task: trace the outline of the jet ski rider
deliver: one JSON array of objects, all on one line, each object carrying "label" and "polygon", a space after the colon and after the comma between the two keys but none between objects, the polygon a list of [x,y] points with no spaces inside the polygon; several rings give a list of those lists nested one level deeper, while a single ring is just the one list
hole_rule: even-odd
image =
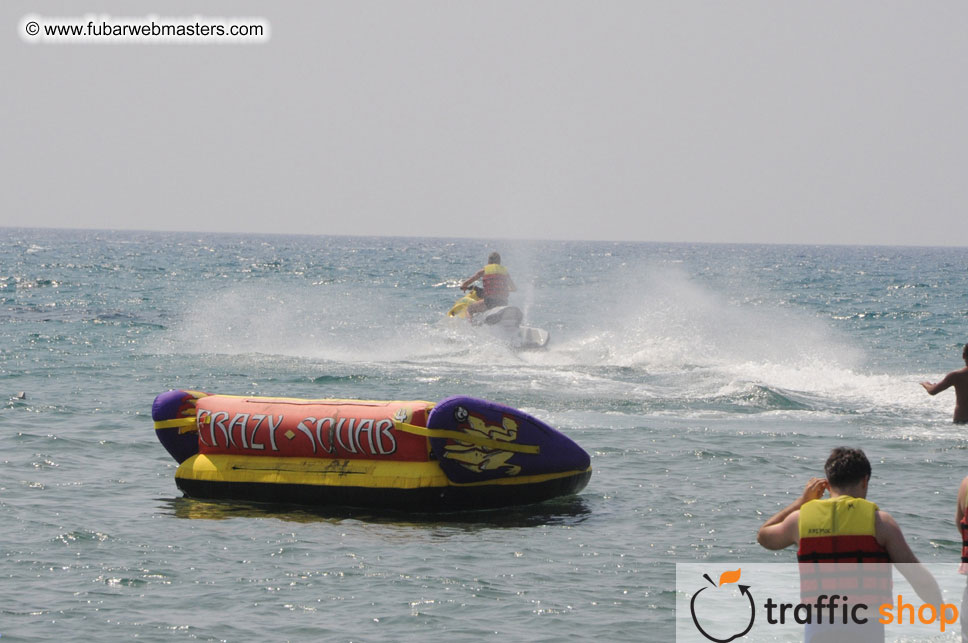
[{"label": "jet ski rider", "polygon": [[462,291],[467,291],[476,280],[481,279],[483,283],[483,299],[467,306],[467,311],[471,316],[475,314],[495,307],[508,305],[509,293],[516,290],[516,286],[512,280],[507,269],[501,263],[501,258],[499,252],[490,252],[487,265],[462,283],[460,287]]}]

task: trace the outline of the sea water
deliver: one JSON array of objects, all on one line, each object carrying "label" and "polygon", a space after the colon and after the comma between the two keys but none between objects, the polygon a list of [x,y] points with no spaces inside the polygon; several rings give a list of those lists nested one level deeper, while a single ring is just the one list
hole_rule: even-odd
[{"label": "sea water", "polygon": [[[674,636],[675,562],[754,563],[795,560],[793,550],[769,553],[754,542],[758,525],[796,497],[835,445],[861,446],[874,464],[869,497],[895,516],[918,558],[957,566],[961,545],[953,521],[958,483],[967,473],[965,428],[951,424],[953,393],[929,397],[917,383],[961,366],[961,347],[968,339],[968,249],[597,243],[0,229],[0,634],[3,640],[450,641],[659,641]],[[590,452],[594,474],[581,494],[529,507],[441,516],[392,516],[184,499],[175,486],[173,462],[154,436],[149,407],[155,395],[175,387],[244,395],[438,400],[456,394],[482,397],[522,409],[560,429]],[[466,323],[444,319],[462,280],[478,270],[491,250],[499,250],[519,289],[511,296],[530,324],[551,332],[547,350],[518,352]]]}]

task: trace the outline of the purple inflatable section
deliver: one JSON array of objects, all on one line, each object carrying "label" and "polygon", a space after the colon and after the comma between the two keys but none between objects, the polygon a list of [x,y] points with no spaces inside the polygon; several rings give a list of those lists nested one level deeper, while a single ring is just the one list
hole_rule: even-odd
[{"label": "purple inflatable section", "polygon": [[179,417],[179,410],[184,400],[189,394],[181,390],[171,390],[156,397],[152,406],[152,419],[155,421],[160,421],[172,419]]},{"label": "purple inflatable section", "polygon": [[[485,426],[489,435],[504,439],[513,444],[538,447],[538,454],[502,451],[498,448],[459,446],[452,440],[436,438],[430,440],[432,452],[451,481],[458,483],[475,482],[500,478],[582,471],[590,467],[590,457],[583,449],[567,436],[541,421],[517,409],[485,400],[463,396],[453,396],[440,401],[429,414],[427,428],[466,432],[470,435],[485,435],[471,425]],[[516,425],[512,439],[508,439],[512,434],[506,427]]]},{"label": "purple inflatable section", "polygon": [[[181,427],[168,427],[166,428],[156,428],[155,432],[159,440],[169,453],[179,464],[198,452],[198,446],[197,431],[182,432]],[[182,390],[172,390],[157,396],[152,405],[152,419],[157,422],[179,418],[182,407],[186,399],[193,396]]]}]

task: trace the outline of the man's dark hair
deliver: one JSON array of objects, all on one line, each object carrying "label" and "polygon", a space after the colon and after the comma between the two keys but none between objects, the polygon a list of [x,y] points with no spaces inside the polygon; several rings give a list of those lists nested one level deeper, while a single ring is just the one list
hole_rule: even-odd
[{"label": "man's dark hair", "polygon": [[828,482],[834,487],[845,487],[860,481],[871,474],[871,464],[862,450],[845,447],[839,447],[833,449],[825,464],[825,472]]},{"label": "man's dark hair", "polygon": [[488,264],[501,264],[501,255],[497,252],[490,252],[488,259]]},{"label": "man's dark hair", "polygon": [[966,344],[963,349],[962,358],[968,362],[968,344]]}]

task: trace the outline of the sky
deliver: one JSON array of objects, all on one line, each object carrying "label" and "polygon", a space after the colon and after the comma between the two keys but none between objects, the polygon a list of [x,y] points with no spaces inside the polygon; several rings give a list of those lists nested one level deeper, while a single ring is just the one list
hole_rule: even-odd
[{"label": "sky", "polygon": [[[965,246],[964,205],[968,196],[968,36],[968,3],[960,1],[831,0],[787,1],[358,0],[335,2],[4,0],[0,13],[0,226],[229,232],[633,241]],[[262,44],[63,44],[31,42],[20,35],[25,16],[78,18],[87,14],[117,18],[255,16],[269,24],[271,37]]]}]

